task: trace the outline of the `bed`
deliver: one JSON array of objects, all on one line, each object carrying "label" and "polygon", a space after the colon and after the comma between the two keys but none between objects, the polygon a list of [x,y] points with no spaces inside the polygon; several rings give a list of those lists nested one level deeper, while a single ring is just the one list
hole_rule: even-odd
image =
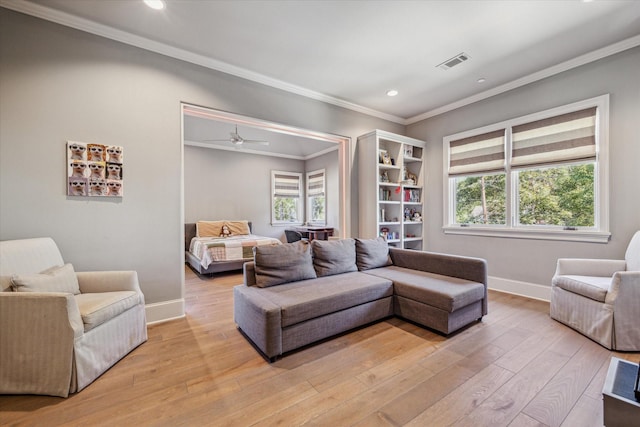
[{"label": "bed", "polygon": [[[185,261],[189,266],[200,274],[209,274],[242,269],[244,263],[253,259],[252,248],[257,245],[270,245],[281,244],[281,241],[275,238],[260,236],[251,234],[251,222],[245,221],[249,234],[233,233],[232,237],[221,238],[217,232],[211,232],[202,237],[197,237],[198,227],[196,223],[185,223]],[[223,221],[211,221],[207,223],[227,223]],[[238,223],[241,221],[229,221],[228,223]],[[215,228],[219,224],[214,224]],[[203,221],[198,223],[202,225]]]}]

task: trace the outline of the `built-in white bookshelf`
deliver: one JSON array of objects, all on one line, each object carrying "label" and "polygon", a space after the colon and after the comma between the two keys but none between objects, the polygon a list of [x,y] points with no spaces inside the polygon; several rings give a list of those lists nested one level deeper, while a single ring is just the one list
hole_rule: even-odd
[{"label": "built-in white bookshelf", "polygon": [[384,235],[391,246],[422,250],[424,231],[424,174],[423,155],[426,142],[380,130],[375,130],[359,137],[357,142],[359,177],[359,236],[363,238],[372,238]]}]

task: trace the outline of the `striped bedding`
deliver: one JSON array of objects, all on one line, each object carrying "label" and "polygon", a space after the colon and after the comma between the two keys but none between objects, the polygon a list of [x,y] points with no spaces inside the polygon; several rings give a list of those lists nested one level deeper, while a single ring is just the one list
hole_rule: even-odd
[{"label": "striped bedding", "polygon": [[224,238],[216,237],[195,237],[191,240],[190,247],[190,252],[199,259],[202,267],[206,268],[215,261],[232,261],[253,258],[253,247],[264,245],[276,245],[281,244],[280,240],[274,238],[255,235],[241,235]]}]

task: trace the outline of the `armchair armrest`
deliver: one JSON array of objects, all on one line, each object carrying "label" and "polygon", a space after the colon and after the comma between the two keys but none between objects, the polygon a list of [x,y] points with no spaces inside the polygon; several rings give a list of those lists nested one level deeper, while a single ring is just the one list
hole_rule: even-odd
[{"label": "armchair armrest", "polygon": [[613,276],[611,286],[605,300],[606,304],[612,305],[614,314],[614,331],[615,349],[625,351],[640,351],[640,329],[637,322],[640,318],[640,271],[618,271]]},{"label": "armchair armrest", "polygon": [[0,358],[0,394],[45,394],[64,397],[68,396],[71,381],[74,341],[83,335],[83,323],[74,296],[66,293],[51,293],[29,292],[19,293],[5,292],[0,294]]},{"label": "armchair armrest", "polygon": [[93,271],[91,272],[76,272],[81,293],[96,293],[120,291],[133,291],[141,293],[138,280],[137,271]]},{"label": "armchair armrest", "polygon": [[564,275],[595,276],[604,277],[612,277],[616,271],[624,271],[626,268],[626,262],[622,260],[594,259],[560,258],[558,260],[555,276]]},{"label": "armchair armrest", "polygon": [[[628,304],[638,307],[639,315],[640,317],[640,271],[618,271],[613,276],[611,286],[607,294],[605,302],[609,304],[624,305]],[[618,309],[616,306],[616,313]]]}]

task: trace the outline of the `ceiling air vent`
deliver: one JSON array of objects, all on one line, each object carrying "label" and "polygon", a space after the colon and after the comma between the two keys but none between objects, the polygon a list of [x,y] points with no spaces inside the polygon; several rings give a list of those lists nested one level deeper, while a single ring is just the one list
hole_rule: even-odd
[{"label": "ceiling air vent", "polygon": [[444,69],[442,70],[447,70],[457,65],[470,59],[470,56],[465,53],[461,53],[449,59],[438,65],[436,66],[439,68]]}]

